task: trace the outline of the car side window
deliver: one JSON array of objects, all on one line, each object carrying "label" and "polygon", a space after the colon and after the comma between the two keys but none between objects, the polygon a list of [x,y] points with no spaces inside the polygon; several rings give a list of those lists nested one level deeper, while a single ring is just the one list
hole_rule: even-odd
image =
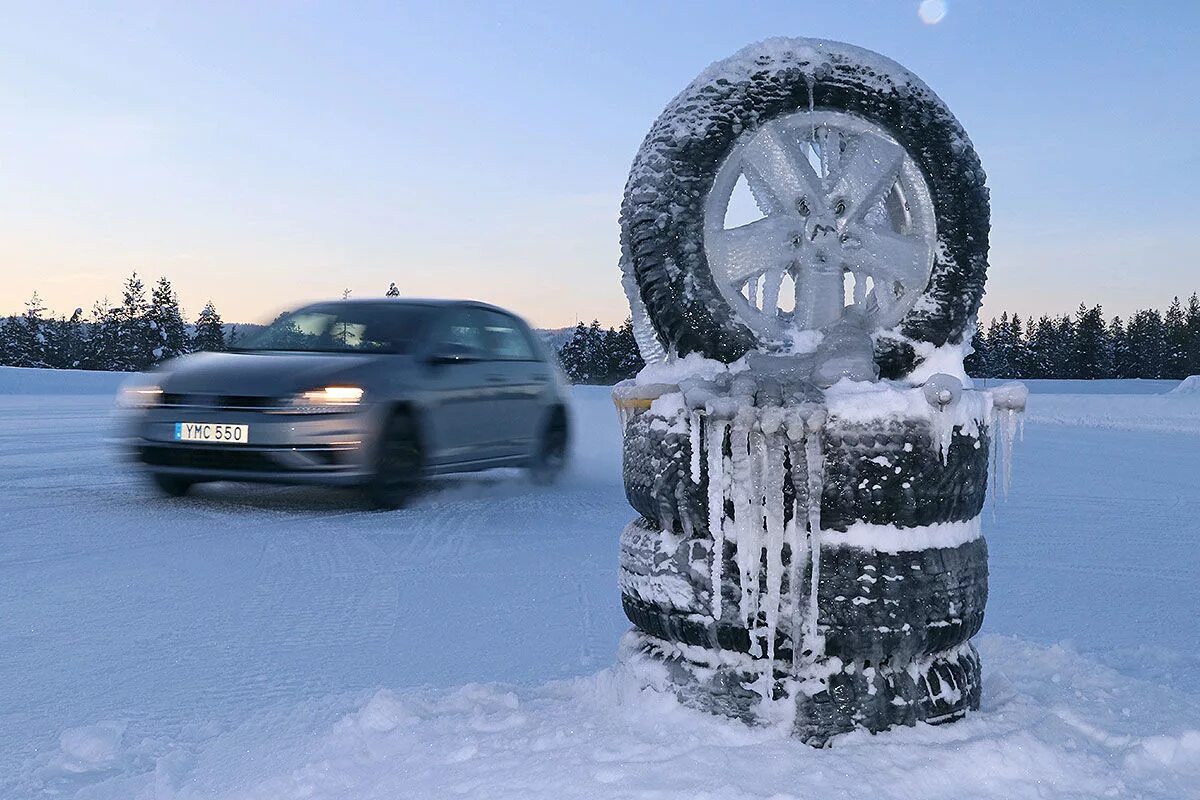
[{"label": "car side window", "polygon": [[441,355],[459,356],[474,359],[484,359],[489,357],[479,313],[471,309],[453,309],[445,314],[436,334],[434,345],[435,351]]},{"label": "car side window", "polygon": [[480,311],[483,321],[484,344],[493,358],[500,360],[509,360],[528,361],[537,360],[536,352],[526,333],[518,323],[507,315],[487,310]]}]

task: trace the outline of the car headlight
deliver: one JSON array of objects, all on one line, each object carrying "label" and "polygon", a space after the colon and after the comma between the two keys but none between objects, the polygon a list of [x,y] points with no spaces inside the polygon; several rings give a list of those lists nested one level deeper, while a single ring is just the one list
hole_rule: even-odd
[{"label": "car headlight", "polygon": [[120,407],[130,409],[144,409],[152,407],[160,403],[163,395],[162,387],[152,384],[123,386],[118,395],[116,404]]},{"label": "car headlight", "polygon": [[364,393],[361,388],[349,386],[328,386],[323,388],[302,392],[288,399],[281,411],[285,413],[310,414],[343,412],[355,410],[360,404]]}]

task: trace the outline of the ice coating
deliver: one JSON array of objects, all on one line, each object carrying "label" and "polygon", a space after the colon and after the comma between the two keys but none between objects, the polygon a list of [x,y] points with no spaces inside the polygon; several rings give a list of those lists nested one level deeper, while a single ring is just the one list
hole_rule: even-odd
[{"label": "ice coating", "polygon": [[[680,381],[677,387],[659,383],[658,390],[674,389],[651,399],[648,384],[621,389],[621,394],[653,412],[655,429],[685,436],[690,450],[686,464],[688,482],[701,485],[707,473],[705,522],[712,540],[698,573],[706,576],[709,606],[713,619],[735,619],[751,633],[751,654],[773,662],[781,629],[793,643],[793,674],[805,674],[824,657],[817,595],[824,553],[831,547],[844,546],[891,553],[960,546],[981,536],[978,518],[914,528],[856,522],[844,531],[821,528],[821,500],[824,489],[824,437],[828,426],[881,426],[889,419],[928,423],[934,446],[945,464],[954,435],[981,439],[990,423],[1000,441],[994,450],[1000,476],[1011,459],[1011,432],[1020,432],[1017,412],[1008,406],[994,411],[993,392],[966,390],[954,375],[937,374],[918,387],[899,382],[841,380],[822,392],[807,380],[809,360],[764,355],[750,359],[735,372],[715,370]],[[736,609],[725,608],[723,588],[729,580],[725,561],[726,541],[733,542],[731,567],[736,570]],[[1005,406],[1017,405],[1022,389],[1014,386],[997,392]],[[791,509],[785,507],[785,482],[795,487]],[[690,519],[680,519],[686,533],[693,528]]]},{"label": "ice coating", "polygon": [[[631,167],[625,191],[625,212],[665,230],[672,224],[672,207],[646,205],[658,186],[668,183],[673,161],[662,152],[703,140],[715,126],[728,124],[728,111],[708,88],[800,76],[808,88],[804,104],[790,115],[737,123],[738,136],[705,195],[703,236],[688,244],[691,253],[702,249],[709,269],[735,318],[768,341],[796,352],[811,352],[815,335],[837,321],[849,307],[871,317],[872,327],[899,341],[909,339],[896,325],[910,309],[921,309],[933,262],[944,254],[923,172],[887,130],[857,115],[814,105],[814,96],[847,65],[854,65],[855,79],[872,91],[923,99],[936,107],[944,106],[927,84],[899,64],[872,51],[830,40],[776,37],[752,44],[705,69],[669,103],[649,131]],[[623,237],[620,263],[637,339],[648,365],[672,360],[673,355],[654,329],[639,290],[632,244]],[[727,228],[724,221],[733,188],[745,181],[763,219]],[[953,133],[959,150],[971,148],[965,134],[958,128]],[[779,303],[784,281],[790,281],[795,299]],[[899,214],[886,225],[880,216]]]}]

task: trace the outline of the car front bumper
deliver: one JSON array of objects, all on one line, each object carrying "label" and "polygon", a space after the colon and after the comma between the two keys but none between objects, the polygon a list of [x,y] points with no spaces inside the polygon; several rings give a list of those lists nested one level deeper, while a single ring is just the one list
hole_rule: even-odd
[{"label": "car front bumper", "polygon": [[[164,407],[128,412],[121,439],[130,457],[152,471],[197,480],[226,480],[298,484],[349,485],[362,484],[370,477],[378,421],[370,407],[351,412],[307,415],[270,413],[253,410],[231,410]],[[182,422],[249,425],[248,441],[244,444],[187,442],[175,440],[176,424]]]}]

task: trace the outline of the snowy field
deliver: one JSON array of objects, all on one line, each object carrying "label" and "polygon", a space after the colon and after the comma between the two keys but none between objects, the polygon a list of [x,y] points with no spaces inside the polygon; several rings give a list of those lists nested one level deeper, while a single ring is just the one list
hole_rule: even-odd
[{"label": "snowy field", "polygon": [[514,473],[441,481],[411,509],[389,513],[365,512],[350,494],[215,484],[184,500],[156,499],[105,443],[116,376],[0,370],[0,798],[161,798],[832,798],[1200,798],[1200,394],[1168,394],[1170,382],[1035,383],[1009,500],[985,512],[992,573],[987,623],[978,641],[985,669],[983,711],[958,724],[838,738],[830,750],[814,751],[769,728],[756,730],[679,708],[670,698],[643,691],[612,665],[625,624],[616,587],[617,536],[633,513],[622,498],[616,420],[604,388],[575,390],[576,462],[568,480],[552,490],[535,489]]}]

